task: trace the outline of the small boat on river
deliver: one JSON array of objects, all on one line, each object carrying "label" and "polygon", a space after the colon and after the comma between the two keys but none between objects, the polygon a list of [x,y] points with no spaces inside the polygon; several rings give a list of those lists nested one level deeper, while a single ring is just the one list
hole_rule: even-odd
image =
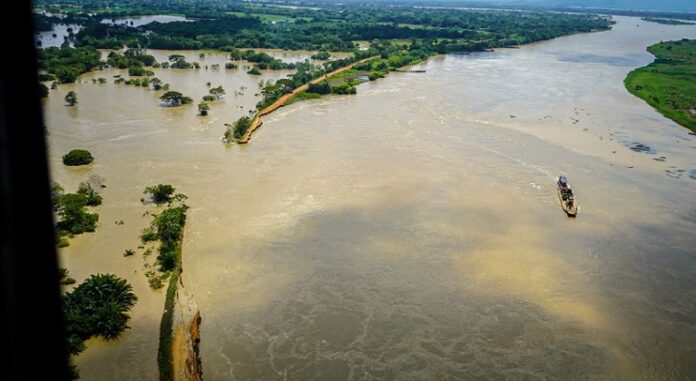
[{"label": "small boat on river", "polygon": [[560,176],[557,180],[558,193],[559,199],[561,203],[562,208],[566,213],[570,217],[576,217],[578,212],[578,204],[574,194],[565,176]]}]

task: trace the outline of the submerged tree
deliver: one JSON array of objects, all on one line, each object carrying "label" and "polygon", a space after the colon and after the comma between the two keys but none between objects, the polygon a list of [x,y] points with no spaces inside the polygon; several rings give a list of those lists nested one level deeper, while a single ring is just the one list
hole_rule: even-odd
[{"label": "submerged tree", "polygon": [[225,133],[223,137],[223,142],[228,143],[235,141],[237,141],[243,137],[251,126],[252,122],[251,118],[245,116],[238,119],[235,123],[231,124],[226,124],[227,128]]},{"label": "submerged tree", "polygon": [[85,165],[91,163],[95,159],[89,151],[82,149],[74,149],[69,152],[65,155],[62,158],[64,165],[70,166],[74,166]]},{"label": "submerged tree", "polygon": [[200,115],[203,116],[208,115],[208,111],[210,110],[210,107],[208,103],[204,101],[198,104],[198,110]]},{"label": "submerged tree", "polygon": [[77,94],[73,91],[69,91],[66,95],[64,99],[66,103],[70,106],[73,106],[78,103],[77,96]]},{"label": "submerged tree", "polygon": [[162,83],[162,82],[159,78],[155,77],[150,80],[150,84],[151,84],[153,89],[157,91],[161,90],[163,86]]},{"label": "submerged tree", "polygon": [[225,91],[221,85],[220,86],[213,88],[211,88],[208,93],[217,99],[220,99],[225,93]]},{"label": "submerged tree", "polygon": [[175,107],[191,103],[192,99],[181,94],[181,93],[174,91],[169,91],[160,97],[160,98],[167,106],[171,107]]},{"label": "submerged tree", "polygon": [[146,187],[144,194],[149,194],[154,202],[158,205],[166,203],[171,203],[177,201],[182,201],[187,198],[184,194],[178,193],[175,194],[176,189],[172,185],[168,184],[158,184],[158,185]]}]

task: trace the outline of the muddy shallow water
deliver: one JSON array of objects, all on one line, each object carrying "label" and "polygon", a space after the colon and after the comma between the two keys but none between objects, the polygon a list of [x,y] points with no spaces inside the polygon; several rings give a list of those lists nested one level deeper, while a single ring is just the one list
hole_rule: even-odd
[{"label": "muddy shallow water", "polygon": [[[206,93],[205,81],[222,84],[228,91],[224,101],[213,104],[210,117],[195,116],[195,105],[174,109],[160,108],[154,91],[120,85],[83,83],[62,86],[45,102],[53,176],[70,191],[95,172],[108,180],[97,233],[76,237],[60,257],[78,281],[97,271],[112,271],[132,282],[140,299],[132,314],[131,329],[113,344],[94,339],[77,361],[84,379],[156,378],[156,348],[163,293],[149,291],[140,255],[122,258],[123,249],[136,248],[138,232],[148,223],[140,197],[145,185],[170,182],[189,196],[190,213],[184,241],[184,279],[201,308],[204,375],[207,380],[476,379],[695,379],[696,305],[696,206],[696,182],[689,175],[696,167],[696,139],[626,92],[622,83],[626,73],[653,60],[644,47],[661,40],[696,36],[696,28],[649,24],[633,18],[620,18],[611,32],[577,35],[498,52],[436,57],[418,66],[428,73],[393,73],[384,79],[360,85],[357,96],[330,97],[294,104],[268,116],[248,146],[226,147],[219,142],[225,126],[255,105],[258,78],[235,72],[157,70],[157,76],[196,100]],[[579,218],[567,219],[558,205],[553,180],[566,173],[580,201]],[[64,169],[60,155],[75,147],[91,149],[97,160],[90,169]],[[62,106],[62,95],[74,88],[81,103],[74,109]],[[88,74],[84,78],[112,76],[118,70]],[[224,56],[208,55],[205,62],[223,62]],[[638,144],[652,151],[630,149]]]}]

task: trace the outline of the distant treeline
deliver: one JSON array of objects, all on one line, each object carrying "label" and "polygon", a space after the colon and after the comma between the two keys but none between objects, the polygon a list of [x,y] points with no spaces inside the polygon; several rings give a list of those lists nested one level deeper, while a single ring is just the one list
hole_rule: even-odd
[{"label": "distant treeline", "polygon": [[[319,8],[288,8],[215,0],[196,1],[186,0],[174,2],[159,0],[148,1],[146,10],[143,2],[124,0],[109,1],[108,10],[105,1],[74,0],[68,6],[59,1],[43,0],[36,4],[46,11],[71,14],[74,19],[81,20],[84,27],[76,36],[76,45],[115,49],[125,46],[164,49],[224,49],[253,47],[267,48],[348,51],[355,49],[354,40],[429,40],[438,52],[471,51],[528,43],[575,33],[609,29],[612,21],[598,16],[514,11],[487,11],[402,7],[388,7],[376,3],[364,5],[338,5],[324,4]],[[152,23],[137,28],[121,25],[102,24],[101,19],[121,16],[153,13],[166,14],[182,14],[197,20],[192,22]],[[90,17],[83,17],[88,13],[97,15]]]}]

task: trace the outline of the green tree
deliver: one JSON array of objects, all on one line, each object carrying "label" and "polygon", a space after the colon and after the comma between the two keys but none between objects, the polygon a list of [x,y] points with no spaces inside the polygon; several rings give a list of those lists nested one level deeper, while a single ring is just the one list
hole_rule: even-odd
[{"label": "green tree", "polygon": [[96,192],[89,183],[82,182],[84,183],[80,183],[77,194],[83,195],[86,199],[86,206],[96,206],[101,205],[103,199],[101,195]]},{"label": "green tree", "polygon": [[70,166],[74,166],[85,165],[90,163],[94,161],[94,158],[90,152],[86,150],[82,149],[75,149],[64,155],[62,159],[64,164],[65,165]]},{"label": "green tree", "polygon": [[167,106],[171,107],[175,107],[191,103],[193,99],[187,97],[180,93],[175,91],[167,91],[167,92],[160,97],[160,98]]},{"label": "green tree", "polygon": [[158,205],[166,203],[170,204],[174,202],[179,202],[185,200],[187,197],[183,194],[179,193],[175,193],[176,189],[172,185],[168,184],[158,184],[158,185],[146,187],[144,194],[149,194],[154,202]]},{"label": "green tree", "polygon": [[66,95],[64,99],[66,103],[70,106],[73,106],[78,103],[77,94],[73,91],[69,91]]},{"label": "green tree", "polygon": [[83,195],[75,193],[61,194],[57,199],[57,203],[53,205],[59,218],[57,225],[58,230],[70,234],[80,234],[86,232],[93,232],[96,228],[99,216],[95,213],[87,213],[86,208],[88,199]]},{"label": "green tree", "polygon": [[206,102],[204,101],[198,104],[198,110],[200,115],[203,116],[208,115],[210,108],[209,104]]},{"label": "green tree", "polygon": [[225,93],[225,91],[221,85],[220,86],[213,88],[211,88],[208,93],[217,99],[220,99]]}]

